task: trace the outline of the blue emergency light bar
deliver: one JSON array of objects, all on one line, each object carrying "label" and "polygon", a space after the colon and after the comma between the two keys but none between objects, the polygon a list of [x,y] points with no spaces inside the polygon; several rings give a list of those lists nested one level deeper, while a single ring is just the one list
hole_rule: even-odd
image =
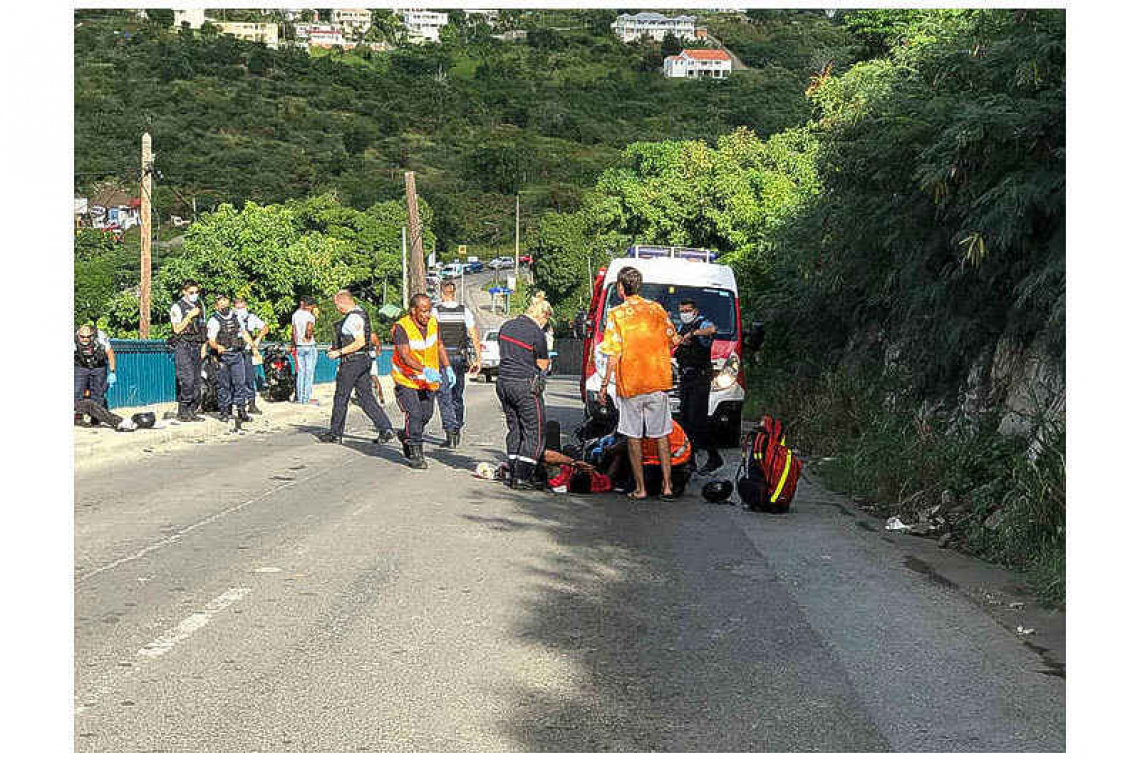
[{"label": "blue emergency light bar", "polygon": [[641,259],[666,258],[674,258],[711,263],[716,260],[719,254],[709,249],[701,249],[681,247],[648,246],[644,245],[632,245],[626,251],[626,257]]}]

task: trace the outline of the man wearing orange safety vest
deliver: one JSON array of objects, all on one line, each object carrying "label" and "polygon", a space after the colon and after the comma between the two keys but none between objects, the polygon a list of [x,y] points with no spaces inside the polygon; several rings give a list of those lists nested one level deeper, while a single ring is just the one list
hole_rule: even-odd
[{"label": "man wearing orange safety vest", "polygon": [[394,347],[391,376],[394,382],[397,403],[405,416],[405,427],[396,434],[413,469],[426,469],[427,465],[423,457],[423,430],[433,414],[436,393],[443,377],[441,373],[446,373],[451,383],[455,381],[445,347],[439,336],[437,320],[431,315],[432,306],[430,299],[426,294],[417,294],[412,298],[409,312],[393,326],[392,336]]}]

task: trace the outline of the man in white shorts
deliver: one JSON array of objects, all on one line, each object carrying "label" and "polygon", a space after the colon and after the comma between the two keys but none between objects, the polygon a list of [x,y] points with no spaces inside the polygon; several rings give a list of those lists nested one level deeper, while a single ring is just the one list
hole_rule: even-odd
[{"label": "man in white shorts", "polygon": [[636,267],[625,267],[617,275],[617,290],[624,302],[610,310],[601,351],[607,357],[605,373],[599,395],[599,403],[605,406],[611,377],[616,377],[616,405],[619,415],[618,431],[629,439],[628,453],[636,487],[628,496],[635,500],[647,499],[641,440],[645,438],[655,440],[663,476],[660,498],[664,501],[674,501],[671,474],[671,460],[668,437],[672,429],[668,392],[672,385],[671,348],[675,329],[666,311],[658,303],[639,297],[642,278]]}]

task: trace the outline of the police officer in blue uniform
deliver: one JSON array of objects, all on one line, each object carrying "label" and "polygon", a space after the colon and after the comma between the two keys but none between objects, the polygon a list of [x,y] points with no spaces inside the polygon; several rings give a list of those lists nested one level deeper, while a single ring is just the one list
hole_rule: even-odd
[{"label": "police officer in blue uniform", "polygon": [[250,421],[246,408],[249,401],[243,352],[252,341],[248,333],[243,329],[236,313],[231,307],[229,296],[222,294],[215,298],[215,311],[207,322],[207,338],[210,348],[218,358],[218,419],[224,422],[229,421],[232,409],[236,406],[236,416],[241,423]]},{"label": "police officer in blue uniform", "polygon": [[467,375],[477,376],[481,368],[481,357],[479,336],[471,310],[456,301],[456,284],[452,279],[442,284],[440,291],[443,300],[433,308],[432,314],[437,320],[440,339],[446,348],[449,364],[454,372],[443,376],[437,395],[437,400],[445,434],[444,448],[456,448],[460,445],[461,432],[465,419],[464,389]]},{"label": "police officer in blue uniform", "polygon": [[200,401],[202,359],[207,336],[201,308],[198,304],[199,286],[194,280],[187,280],[183,283],[181,298],[170,307],[170,319],[173,335],[169,342],[173,345],[176,374],[178,385],[178,405],[177,420],[184,422],[205,420],[196,413]]},{"label": "police officer in blue uniform", "polygon": [[712,442],[708,425],[708,408],[713,372],[711,357],[711,348],[717,328],[714,323],[701,315],[694,299],[686,298],[679,303],[681,325],[673,339],[675,347],[674,356],[678,366],[680,406],[679,421],[693,446],[694,460],[696,451],[702,449],[707,451],[706,463],[697,471],[703,475],[709,475],[723,465],[723,459]]},{"label": "police officer in blue uniform", "polygon": [[240,296],[234,299],[233,306],[242,328],[252,338],[252,342],[243,352],[248,400],[247,409],[248,414],[262,414],[256,405],[256,375],[254,361],[254,352],[259,348],[261,340],[267,335],[269,329],[268,324],[257,315],[249,311],[247,299]]}]

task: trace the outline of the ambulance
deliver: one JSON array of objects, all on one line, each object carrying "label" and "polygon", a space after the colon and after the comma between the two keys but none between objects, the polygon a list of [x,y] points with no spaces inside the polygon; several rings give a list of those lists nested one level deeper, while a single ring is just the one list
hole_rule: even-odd
[{"label": "ambulance", "polygon": [[[722,432],[730,439],[738,437],[745,390],[745,380],[742,361],[743,342],[738,292],[733,269],[715,263],[718,253],[705,249],[635,245],[596,272],[589,309],[586,313],[580,391],[588,418],[595,419],[616,414],[612,399],[617,390],[611,378],[606,409],[600,409],[597,399],[605,369],[606,358],[600,351],[609,311],[621,302],[616,283],[617,274],[626,266],[635,266],[644,278],[640,296],[663,305],[676,327],[680,326],[679,303],[686,298],[693,299],[702,315],[714,323],[717,329],[712,346],[714,372],[709,401],[710,429]],[[674,361],[673,386],[669,393],[672,411],[676,414],[680,404],[677,385],[677,367]]]}]

